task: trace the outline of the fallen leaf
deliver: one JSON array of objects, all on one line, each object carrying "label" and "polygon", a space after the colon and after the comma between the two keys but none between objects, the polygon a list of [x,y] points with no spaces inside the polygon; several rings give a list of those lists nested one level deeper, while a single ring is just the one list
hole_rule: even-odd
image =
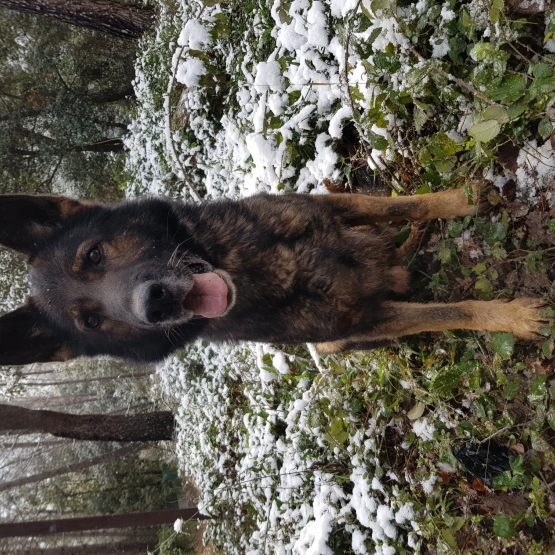
[{"label": "fallen leaf", "polygon": [[520,455],[524,455],[525,451],[525,450],[524,446],[520,443],[518,443],[514,445],[509,448],[514,451]]},{"label": "fallen leaf", "polygon": [[415,420],[421,417],[425,410],[425,405],[419,401],[407,412],[407,417],[411,420]]},{"label": "fallen leaf", "polygon": [[504,514],[509,516],[513,516],[521,511],[525,511],[529,506],[529,502],[524,494],[517,493],[513,494],[509,493],[500,493],[488,496],[482,499],[481,502],[482,507],[485,511],[496,514]]}]

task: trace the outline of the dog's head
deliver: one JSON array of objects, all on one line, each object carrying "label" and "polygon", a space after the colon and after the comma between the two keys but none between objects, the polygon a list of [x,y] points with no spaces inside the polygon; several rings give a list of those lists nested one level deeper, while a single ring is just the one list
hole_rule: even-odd
[{"label": "dog's head", "polygon": [[231,284],[225,274],[213,268],[208,255],[189,232],[171,203],[159,200],[130,202],[112,207],[83,203],[62,197],[13,195],[0,197],[0,243],[25,255],[30,266],[32,294],[25,306],[0,318],[0,364],[23,364],[40,361],[66,360],[81,355],[109,354],[135,360],[157,360],[197,336],[209,318],[221,317],[228,309]]}]

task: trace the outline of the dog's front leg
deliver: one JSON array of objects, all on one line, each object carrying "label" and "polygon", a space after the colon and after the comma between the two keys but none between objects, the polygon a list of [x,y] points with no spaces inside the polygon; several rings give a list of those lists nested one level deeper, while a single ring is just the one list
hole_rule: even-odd
[{"label": "dog's front leg", "polygon": [[338,194],[315,196],[319,202],[330,204],[348,225],[366,225],[379,222],[400,221],[408,220],[425,221],[439,218],[450,219],[467,216],[488,204],[483,200],[488,186],[483,182],[476,182],[469,195],[465,188],[460,188],[431,193],[409,196],[387,197],[375,197],[358,194]]},{"label": "dog's front leg", "polygon": [[384,321],[367,333],[359,334],[337,341],[317,344],[317,349],[324,354],[347,350],[375,348],[376,345],[383,344],[400,337],[427,331],[441,331],[453,329],[463,329],[496,332],[510,332],[522,339],[535,340],[540,339],[542,330],[549,325],[550,320],[542,315],[541,310],[546,304],[542,299],[521,298],[508,302],[500,300],[484,301],[465,301],[457,303],[445,304],[434,303],[426,304],[399,302],[387,302],[382,305]]}]

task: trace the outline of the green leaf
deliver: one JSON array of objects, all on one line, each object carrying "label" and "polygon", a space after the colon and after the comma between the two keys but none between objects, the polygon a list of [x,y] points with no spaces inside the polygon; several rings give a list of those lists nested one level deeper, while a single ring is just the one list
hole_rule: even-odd
[{"label": "green leaf", "polygon": [[490,60],[495,57],[498,52],[498,48],[489,42],[482,42],[476,43],[473,47],[473,52],[475,57],[478,61],[482,61],[485,59],[489,58]]},{"label": "green leaf", "polygon": [[555,431],[555,412],[554,410],[550,410],[547,415],[547,421],[550,427]]},{"label": "green leaf", "polygon": [[452,171],[455,163],[455,159],[439,159],[434,161],[434,165],[437,170],[440,174],[443,174],[448,173]]},{"label": "green leaf", "polygon": [[529,402],[533,405],[537,405],[542,402],[547,392],[546,383],[547,375],[541,375],[536,377],[532,383],[527,397]]},{"label": "green leaf", "polygon": [[444,397],[449,397],[454,389],[458,387],[460,383],[462,378],[461,373],[457,370],[449,370],[443,374],[436,376],[433,380],[430,386],[435,393]]},{"label": "green leaf", "polygon": [[481,293],[486,297],[492,293],[493,293],[494,288],[491,282],[484,276],[480,276],[478,280],[476,281],[475,286],[475,290]]},{"label": "green leaf", "polygon": [[490,93],[490,97],[495,100],[505,103],[512,103],[519,99],[524,93],[526,89],[527,82],[525,77],[520,75],[516,75],[509,75],[504,78],[499,87]]},{"label": "green leaf", "polygon": [[428,148],[432,155],[437,159],[442,159],[453,155],[463,150],[462,146],[450,138],[445,133],[441,132],[433,136],[428,144]]},{"label": "green leaf", "polygon": [[551,66],[547,64],[543,63],[539,63],[531,66],[532,74],[535,78],[550,77],[553,73]]},{"label": "green leaf", "polygon": [[511,519],[507,516],[503,514],[498,514],[494,519],[493,529],[495,534],[500,537],[505,538],[509,538],[513,537],[517,535],[517,531],[511,523]]},{"label": "green leaf", "polygon": [[504,4],[503,0],[493,0],[491,10],[490,8],[489,16],[492,23],[498,23],[501,14],[504,6]]},{"label": "green leaf", "polygon": [[555,89],[555,76],[551,75],[553,76],[535,79],[530,87],[530,94],[534,97],[538,96],[542,96],[551,92]]},{"label": "green leaf", "polygon": [[450,529],[452,532],[456,532],[460,530],[466,522],[466,519],[463,517],[454,517],[453,519],[453,523],[451,524]]},{"label": "green leaf", "polygon": [[[369,37],[366,41],[366,44],[371,45],[372,45],[376,38],[378,37],[382,30],[381,27],[377,27],[379,28],[374,28]],[[374,19],[374,17],[370,15],[369,14],[370,19]],[[361,2],[361,7],[364,11],[363,5]]]},{"label": "green leaf", "polygon": [[344,420],[338,417],[334,417],[327,429],[329,436],[339,444],[343,444],[349,436],[348,432],[344,428]]},{"label": "green leaf", "polygon": [[424,125],[428,119],[428,114],[418,106],[417,106],[414,111],[413,119],[415,128],[418,133],[421,131]]},{"label": "green leaf", "polygon": [[504,360],[509,360],[513,354],[514,348],[514,337],[512,333],[498,332],[492,332],[491,335],[491,346],[494,351]]},{"label": "green leaf", "polygon": [[505,238],[506,234],[505,228],[502,222],[497,222],[491,223],[478,219],[475,222],[476,229],[483,237],[486,242],[491,246],[492,246],[497,242],[501,241]]},{"label": "green leaf", "polygon": [[507,399],[510,400],[514,399],[520,390],[521,386],[520,381],[518,380],[514,380],[507,383],[504,389],[504,394]]},{"label": "green leaf", "polygon": [[383,10],[387,9],[390,5],[390,1],[388,0],[373,0],[371,3],[371,8],[374,13],[378,10]]},{"label": "green leaf", "polygon": [[471,135],[476,141],[486,143],[488,142],[498,135],[501,129],[499,122],[495,120],[487,120],[480,123],[473,125],[468,131],[469,135]]},{"label": "green leaf", "polygon": [[441,534],[443,538],[450,548],[454,550],[458,550],[458,545],[452,533],[449,529],[445,528],[441,530]]},{"label": "green leaf", "polygon": [[400,61],[397,58],[394,53],[382,52],[376,52],[374,55],[374,65],[379,69],[387,71],[393,73],[399,69],[400,69],[401,65]]},{"label": "green leaf", "polygon": [[551,447],[537,432],[531,431],[530,434],[532,448],[536,451],[541,452],[546,452],[550,451]]},{"label": "green leaf", "polygon": [[552,123],[550,119],[546,117],[541,120],[538,126],[538,133],[545,139],[550,136],[553,129],[553,127]]},{"label": "green leaf", "polygon": [[527,104],[514,104],[509,107],[509,108],[507,113],[510,120],[516,119],[517,118],[521,115],[527,110],[528,106]]},{"label": "green leaf", "polygon": [[501,107],[493,106],[489,106],[482,114],[482,120],[493,120],[497,121],[501,124],[507,123],[509,120],[508,111]]},{"label": "green leaf", "polygon": [[477,276],[481,275],[485,272],[486,268],[486,267],[485,263],[481,262],[472,268],[472,272],[474,272]]},{"label": "green leaf", "polygon": [[367,136],[368,141],[372,148],[379,150],[385,150],[388,148],[389,144],[385,138],[370,131]]}]

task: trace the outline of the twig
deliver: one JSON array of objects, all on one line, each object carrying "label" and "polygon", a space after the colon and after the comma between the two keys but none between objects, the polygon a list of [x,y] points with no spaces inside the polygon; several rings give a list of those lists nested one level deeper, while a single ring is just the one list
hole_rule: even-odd
[{"label": "twig", "polygon": [[[361,143],[364,149],[367,159],[371,160],[384,182],[388,184],[390,188],[394,191],[396,190],[388,176],[385,175],[377,161],[373,157],[371,152],[369,151],[364,138],[364,131],[356,120],[355,117],[355,107],[350,90],[348,70],[349,61],[349,46],[351,33],[348,29],[345,45],[344,76],[347,95],[350,103],[353,116],[353,121],[362,139]],[[351,13],[356,14],[363,0],[358,0],[357,4],[353,9]]]},{"label": "twig", "polygon": [[535,422],[534,420],[523,423],[512,425],[508,425],[499,430],[493,434],[489,436],[484,439],[480,440],[480,444],[484,443],[488,441],[507,430],[507,429],[518,428],[526,426]]},{"label": "twig", "polygon": [[[508,108],[504,105],[496,102],[490,99],[478,90],[471,84],[451,74],[446,72],[439,67],[435,67],[433,68],[442,75],[449,80],[466,89],[470,92],[475,96],[481,99],[488,104],[494,106],[505,108]],[[417,57],[419,61],[424,62],[428,61],[411,45],[409,45],[409,48],[413,54]]]},{"label": "twig", "polygon": [[[190,195],[195,201],[199,202],[202,200],[192,184],[186,181],[186,176],[187,174],[176,152],[171,131],[171,114],[170,97],[172,92],[179,63],[182,54],[185,48],[185,44],[179,49],[176,61],[172,68],[172,72],[166,93],[163,95],[164,99],[164,107],[166,119],[165,123],[166,127],[166,145],[170,153],[174,163],[178,166],[181,171],[183,177],[183,181]],[[205,8],[204,5],[198,16],[200,18]]]}]

